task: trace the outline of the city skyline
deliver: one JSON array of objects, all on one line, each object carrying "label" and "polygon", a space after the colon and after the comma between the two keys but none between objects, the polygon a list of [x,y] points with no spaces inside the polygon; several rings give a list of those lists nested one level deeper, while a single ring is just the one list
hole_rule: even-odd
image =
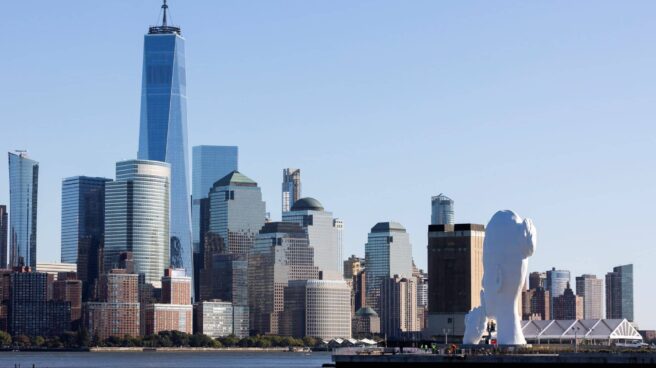
[{"label": "city skyline", "polygon": [[[273,107],[262,99],[266,94],[256,95],[253,101],[249,101],[247,91],[239,88],[226,88],[239,97],[229,97],[227,91],[214,92],[206,85],[219,76],[227,77],[230,73],[256,73],[260,70],[272,71],[261,62],[238,69],[236,65],[238,59],[247,55],[249,50],[244,51],[228,40],[232,37],[239,39],[238,34],[224,31],[222,38],[224,54],[237,50],[245,53],[237,53],[225,64],[214,65],[202,49],[214,46],[197,26],[191,25],[193,11],[199,11],[197,5],[173,3],[174,22],[182,24],[189,30],[187,36],[194,39],[192,47],[188,44],[189,59],[193,58],[196,71],[189,70],[189,79],[194,81],[190,93],[196,100],[194,107],[190,109],[190,147],[201,143],[208,144],[235,145],[241,148],[245,170],[261,185],[268,211],[275,215],[279,206],[279,173],[282,168],[291,166],[303,169],[304,194],[319,198],[336,215],[344,219],[347,225],[344,231],[344,256],[354,253],[362,256],[369,226],[377,221],[396,220],[407,226],[415,257],[419,266],[425,269],[426,222],[429,197],[444,191],[458,203],[457,223],[470,222],[486,223],[494,211],[501,208],[512,207],[535,218],[540,230],[541,243],[529,266],[530,270],[545,270],[552,266],[562,269],[572,270],[573,274],[590,273],[602,275],[610,268],[619,264],[636,263],[636,320],[648,327],[656,324],[656,317],[648,315],[648,306],[653,300],[646,292],[649,260],[653,259],[654,251],[646,248],[649,238],[633,233],[627,244],[622,246],[622,253],[612,246],[619,241],[627,243],[627,239],[600,230],[608,227],[612,224],[620,229],[628,230],[648,223],[649,215],[645,209],[649,207],[634,194],[615,188],[621,178],[634,178],[639,189],[631,192],[641,192],[640,198],[652,198],[653,189],[646,185],[653,177],[651,173],[639,172],[637,168],[644,166],[650,167],[653,162],[645,148],[649,146],[651,134],[633,136],[598,131],[590,132],[585,124],[602,124],[600,129],[613,122],[611,118],[601,119],[605,113],[613,113],[626,124],[618,114],[625,112],[624,108],[613,105],[604,110],[601,106],[604,102],[595,102],[591,99],[581,99],[572,94],[566,94],[562,100],[547,94],[536,94],[542,98],[551,97],[545,103],[518,111],[520,118],[516,118],[511,108],[496,110],[491,115],[496,124],[491,124],[481,116],[466,113],[460,122],[467,126],[481,129],[467,146],[473,151],[462,153],[466,162],[471,164],[481,158],[486,158],[485,150],[498,145],[485,142],[497,127],[508,130],[528,128],[531,133],[546,133],[536,139],[558,141],[558,150],[546,149],[546,142],[532,142],[529,147],[520,138],[531,138],[530,134],[517,133],[510,138],[496,137],[497,143],[518,146],[528,152],[528,156],[521,158],[499,155],[491,158],[500,160],[488,167],[477,165],[478,173],[473,174],[463,171],[443,171],[435,164],[433,170],[425,170],[420,177],[422,183],[412,183],[407,196],[393,197],[399,187],[389,180],[393,173],[404,168],[409,158],[416,161],[410,168],[430,163],[422,155],[431,157],[437,154],[437,141],[423,139],[409,130],[400,147],[409,147],[409,154],[393,159],[400,151],[394,150],[377,150],[373,145],[363,144],[364,132],[370,130],[374,121],[384,125],[392,125],[406,114],[425,123],[410,123],[411,128],[428,136],[434,131],[429,128],[432,118],[441,121],[440,127],[448,134],[457,135],[461,130],[447,124],[457,111],[447,108],[448,102],[438,103],[423,96],[420,111],[413,112],[408,101],[401,99],[400,106],[380,109],[394,114],[392,118],[381,122],[376,114],[370,115],[359,107],[339,98],[331,102],[335,107],[325,106],[322,101],[309,99],[304,101],[328,111],[333,119],[339,118],[339,110],[351,111],[358,119],[337,123],[343,134],[347,132],[358,138],[358,145],[348,139],[336,147],[324,147],[320,144],[299,142],[297,138],[293,143],[310,144],[301,148],[315,150],[305,158],[298,158],[298,147],[265,146],[264,150],[256,146],[269,142],[272,131],[266,130],[265,134],[253,133],[251,127],[260,127],[269,123],[251,114],[240,116],[246,112],[243,103],[233,110],[228,106],[238,98],[265,109]],[[63,76],[72,76],[74,81],[84,84],[78,77],[89,74],[92,82],[101,85],[109,86],[127,97],[117,97],[111,108],[98,104],[103,98],[96,96],[82,96],[85,89],[64,84],[61,94],[68,99],[75,95],[82,102],[89,103],[89,107],[76,106],[81,110],[73,114],[60,108],[48,111],[49,119],[36,112],[10,106],[15,102],[20,106],[27,106],[22,100],[31,94],[16,84],[18,80],[12,76],[8,78],[15,95],[3,95],[8,121],[20,121],[23,126],[34,127],[30,129],[6,128],[9,133],[0,138],[0,143],[6,152],[19,148],[27,148],[40,163],[39,223],[38,240],[38,257],[40,261],[56,260],[60,254],[58,220],[49,225],[45,219],[52,218],[58,219],[61,202],[59,191],[62,178],[78,175],[113,177],[114,162],[135,157],[136,132],[134,127],[138,118],[138,99],[133,98],[138,92],[139,79],[135,70],[141,56],[134,48],[146,27],[143,23],[152,18],[154,3],[135,5],[137,9],[142,5],[144,10],[135,11],[139,16],[127,16],[125,29],[110,35],[117,40],[116,45],[108,46],[111,50],[123,50],[119,53],[125,55],[125,64],[118,62],[114,65],[108,61],[101,60],[92,62],[93,67],[80,68],[75,70],[69,69],[54,74],[51,78],[56,81]],[[604,32],[587,41],[589,46],[578,54],[579,59],[569,58],[573,70],[583,75],[578,80],[592,86],[599,75],[595,71],[618,68],[612,62],[592,64],[593,73],[586,70],[590,56],[600,56],[605,54],[594,47],[601,45],[601,40],[616,42],[625,41],[624,36],[634,35],[631,29],[612,23],[611,31],[616,38],[604,37]],[[617,98],[631,101],[632,124],[647,129],[647,133],[654,132],[646,117],[642,117],[634,109],[641,107],[645,98],[644,91],[637,94],[639,86],[618,80],[608,77],[617,90],[627,86],[629,91],[621,95],[597,93],[594,97],[613,101]],[[324,134],[328,142],[338,137],[313,124],[314,128],[309,130],[300,124],[312,115],[305,111],[300,120],[284,107],[277,110],[272,119],[281,123],[287,121],[287,128],[298,128],[301,136]],[[644,215],[627,219],[606,219],[597,213],[607,209],[603,203],[621,193],[625,203],[615,203],[617,211]],[[517,195],[503,190],[503,184],[518,178],[535,181],[540,189],[534,190],[523,188]],[[422,91],[433,97],[441,96],[430,91],[428,85],[417,82],[415,74],[409,72],[403,78],[391,77],[387,82],[403,87],[405,80],[411,80]],[[586,118],[582,127],[571,127],[567,137],[560,135],[560,129],[567,125],[562,121],[553,127],[547,125],[548,119],[572,121],[575,117]],[[320,15],[310,12],[309,14],[324,20],[343,17],[350,27],[356,27],[357,23],[347,15],[331,13]],[[269,88],[277,79],[259,75],[263,79],[254,78],[248,80],[248,85]],[[526,68],[521,75],[528,79],[526,72],[540,65],[535,59],[521,59],[520,65]],[[0,181],[0,204],[8,204],[7,177]],[[311,82],[326,83],[334,93],[336,86],[302,68],[302,75],[311,77]],[[125,144],[100,126],[105,121],[111,121],[110,127],[129,139],[125,139]],[[496,24],[495,17],[501,15],[484,6],[481,7],[493,13],[487,17],[483,11],[475,13],[488,23]],[[7,68],[31,54],[27,51],[2,62]],[[223,9],[225,14],[242,14],[237,19],[244,19],[244,9],[234,5]],[[389,135],[378,132],[367,132],[385,142],[399,139],[395,133]],[[622,152],[605,153],[608,144],[616,144],[618,139],[624,143]],[[551,92],[560,91],[538,76],[531,80]],[[521,115],[531,117],[528,121],[539,120],[541,124],[523,128]],[[645,59],[617,58],[613,61],[627,67],[629,61],[642,63]],[[369,38],[379,42],[379,35],[364,32],[357,39],[360,43]],[[291,88],[298,92],[310,87],[292,78]],[[405,50],[398,39],[391,39],[392,43],[401,50],[420,51],[414,43]],[[489,83],[481,87],[489,91],[504,84],[481,77]],[[345,166],[352,159],[352,155],[340,152],[357,149],[362,158]],[[385,3],[377,14],[384,20],[393,6]],[[115,84],[101,76],[105,73],[120,73],[126,73],[118,77]],[[419,28],[409,28],[414,32],[419,32],[422,27],[429,27],[428,19],[419,16]],[[443,115],[428,107],[428,103],[450,111],[452,115]],[[318,61],[319,55],[302,54],[301,62]],[[412,9],[413,15],[420,12],[419,8],[434,11],[433,5],[421,4]],[[429,65],[419,65],[419,69],[435,79],[438,73],[430,71]],[[231,20],[225,25],[226,30],[241,30],[238,22]],[[609,5],[594,9],[596,15],[610,17],[604,11],[609,11]],[[631,55],[639,45],[640,38],[624,48]],[[596,111],[589,115],[573,112],[579,106]],[[474,67],[485,68],[482,64],[477,66],[464,50],[459,51]],[[11,13],[21,14],[20,4],[10,4]],[[56,126],[67,124],[63,134],[51,129],[49,125]],[[597,258],[594,265],[583,262],[593,252]],[[363,166],[378,159],[385,161],[384,166]],[[374,110],[384,105],[373,104],[365,102],[363,108]],[[576,173],[580,165],[585,165],[589,171],[582,176]],[[561,106],[558,114],[548,114],[546,110],[554,106]],[[127,2],[119,2],[115,5],[120,11],[130,7]],[[528,5],[523,9],[529,17],[537,5]],[[300,22],[284,28],[281,32],[287,32],[304,24]],[[97,11],[79,3],[80,11],[93,13]],[[452,5],[447,9],[454,15],[464,10]],[[468,94],[456,89],[454,98],[463,99]],[[383,76],[380,72],[385,69],[378,68],[366,77]],[[533,117],[539,110],[548,115],[544,120]],[[335,47],[336,46],[322,37],[318,44]],[[362,126],[351,128],[350,124],[361,120],[369,120],[373,122],[361,122]],[[234,121],[241,123],[244,127],[229,131]],[[10,44],[10,50],[23,50],[13,40]],[[348,65],[358,65],[367,56],[358,54],[359,59]],[[45,143],[53,137],[59,138],[57,146]],[[502,60],[496,59],[492,66],[510,74],[497,63]],[[624,69],[616,69],[625,71],[623,76],[635,77],[634,72]],[[211,104],[214,99],[225,99],[218,107]],[[281,140],[287,137],[284,129],[275,137]],[[75,27],[83,27],[84,20],[74,20]],[[48,94],[55,93],[55,88],[41,87]],[[277,103],[291,104],[291,100],[278,98]],[[514,79],[509,85],[522,86],[521,81]],[[507,91],[505,98],[519,98],[513,93]],[[356,14],[363,10],[354,5],[350,9]],[[377,43],[373,49],[380,54],[384,51]],[[488,110],[492,108],[489,103],[477,102]],[[431,36],[439,38],[435,29],[429,28]],[[560,174],[553,179],[543,180],[552,173]],[[564,80],[575,75],[556,74]],[[309,11],[304,5],[294,11],[301,12]],[[554,10],[547,9],[546,18],[553,16]],[[202,73],[208,73],[210,81],[204,82]],[[203,119],[212,123],[221,127],[217,131]],[[87,151],[86,158],[72,152]],[[489,190],[497,190],[493,199],[489,198]],[[606,256],[597,251],[600,246],[608,252]],[[530,167],[534,162],[539,162],[539,170]],[[575,14],[581,14],[584,9],[575,7]],[[0,166],[0,172],[7,173],[7,166]],[[502,30],[501,35],[514,40],[510,35]],[[421,118],[421,113],[427,113],[431,119]],[[336,177],[337,173],[342,173],[348,180]],[[590,32],[599,31],[595,22]],[[273,55],[279,59],[286,57],[282,53]],[[364,81],[348,74],[352,81]],[[575,99],[577,103],[568,103],[565,98]],[[324,35],[322,31],[312,28],[312,32]],[[90,40],[76,41],[88,46]],[[107,4],[98,5],[98,10],[107,8]],[[403,58],[395,57],[394,62],[404,62]],[[81,55],[81,60],[88,60],[89,55]],[[363,90],[361,86],[356,92],[362,93],[372,87]],[[565,250],[570,252],[568,257],[561,256]],[[212,116],[209,112],[223,114],[218,117]],[[405,68],[414,64],[405,60]],[[335,177],[324,184],[325,177]],[[79,136],[90,142],[80,142]],[[383,93],[378,93],[377,98],[385,97]],[[380,23],[374,22],[374,26],[382,27]],[[548,44],[552,51],[557,47]],[[521,42],[528,40],[517,36]],[[26,37],[34,37],[27,31]],[[345,37],[337,31],[337,37]],[[39,75],[43,71],[37,70],[35,74]],[[564,38],[567,33],[558,33]],[[647,84],[642,76],[641,83]],[[379,170],[386,167],[391,171]],[[10,20],[11,26],[17,20]],[[410,27],[405,21],[403,27]],[[575,43],[565,45],[565,49]],[[547,53],[537,55],[552,56]],[[126,106],[124,110],[116,106]],[[498,122],[504,119],[510,120],[506,122]],[[585,269],[578,264],[586,264]],[[16,25],[19,31],[23,26]],[[492,52],[490,48],[482,51]],[[28,78],[26,85],[32,83]],[[72,135],[74,129],[80,130]],[[294,46],[286,43],[287,48]],[[53,118],[56,124],[50,124]],[[133,38],[122,44],[129,37]],[[18,119],[20,113],[25,115]],[[641,95],[642,99],[634,99]],[[107,119],[101,115],[109,115]]]}]

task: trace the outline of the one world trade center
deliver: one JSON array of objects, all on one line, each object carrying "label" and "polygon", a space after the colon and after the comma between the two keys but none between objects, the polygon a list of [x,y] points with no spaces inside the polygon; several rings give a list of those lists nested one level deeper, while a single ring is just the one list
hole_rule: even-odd
[{"label": "one world trade center", "polygon": [[185,268],[187,276],[193,277],[190,199],[188,178],[189,164],[187,145],[186,83],[184,39],[179,28],[167,25],[167,13],[168,7],[165,0],[162,6],[162,25],[150,27],[148,33],[144,38],[144,50],[138,159],[161,161],[169,163],[171,167],[170,200],[170,251],[171,265],[176,268]]}]

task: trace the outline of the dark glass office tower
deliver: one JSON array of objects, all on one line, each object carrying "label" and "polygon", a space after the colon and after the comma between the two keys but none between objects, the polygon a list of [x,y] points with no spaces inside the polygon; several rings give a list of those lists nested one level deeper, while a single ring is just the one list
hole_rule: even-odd
[{"label": "dark glass office tower", "polygon": [[631,322],[634,321],[633,294],[633,264],[614,267],[612,272],[606,273],[606,319],[626,319]]},{"label": "dark glass office tower", "polygon": [[7,239],[8,217],[7,210],[5,205],[0,205],[0,268],[7,268]]},{"label": "dark glass office tower", "polygon": [[215,182],[224,177],[233,171],[238,170],[238,147],[234,146],[214,146],[202,145],[192,147],[192,231],[193,239],[194,283],[195,295],[199,294],[200,284],[199,273],[204,263],[204,242],[206,234],[209,230],[209,192]]},{"label": "dark glass office tower", "polygon": [[39,163],[28,158],[27,153],[21,150],[15,153],[9,153],[10,207],[10,263],[10,267],[23,266],[36,267],[37,227],[37,213],[38,179]]},{"label": "dark glass office tower", "polygon": [[77,176],[64,179],[62,183],[61,241],[61,262],[77,264],[78,279],[83,282],[83,296],[85,301],[90,296],[93,285],[100,273],[99,257],[104,238],[105,212],[105,184],[112,179],[93,177]]},{"label": "dark glass office tower", "polygon": [[162,25],[149,28],[149,32],[144,39],[144,59],[143,64],[140,131],[138,157],[141,160],[150,160],[167,162],[171,165],[170,228],[170,257],[171,265],[176,268],[185,268],[187,276],[193,277],[190,196],[188,177],[189,165],[187,145],[186,86],[184,39],[179,28],[167,25],[167,15],[168,7],[164,1]]}]

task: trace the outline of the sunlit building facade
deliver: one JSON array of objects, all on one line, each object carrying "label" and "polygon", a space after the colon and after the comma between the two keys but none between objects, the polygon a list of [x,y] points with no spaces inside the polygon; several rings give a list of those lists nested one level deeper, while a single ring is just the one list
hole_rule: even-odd
[{"label": "sunlit building facade", "polygon": [[10,216],[9,231],[10,247],[9,262],[11,267],[26,266],[34,268],[36,264],[37,250],[37,212],[39,163],[29,158],[23,150],[15,153],[9,152],[9,166]]},{"label": "sunlit building facade", "polygon": [[167,7],[166,2],[163,6],[163,20],[161,26],[150,27],[144,39],[141,104],[138,159],[166,162],[170,165],[170,211],[166,211],[170,218],[169,261],[165,262],[176,268],[185,268],[187,276],[193,277],[192,245],[189,176],[189,163],[187,141],[186,70],[185,69],[185,41],[179,28],[167,24]]},{"label": "sunlit building facade", "polygon": [[298,201],[301,197],[301,173],[300,169],[294,168],[284,168],[283,171],[282,196],[282,213],[290,211],[296,201]]},{"label": "sunlit building facade", "polygon": [[341,237],[341,229],[344,225],[341,221],[334,219],[332,213],[326,211],[319,201],[313,198],[307,197],[296,201],[289,212],[285,212],[282,217],[284,222],[293,222],[299,224],[304,230],[308,236],[309,244],[314,250],[314,263],[322,273],[324,279],[343,280],[343,268],[342,249],[340,241]]},{"label": "sunlit building facade", "polygon": [[371,307],[381,316],[380,303],[380,294],[381,284],[395,275],[402,277],[412,277],[413,270],[412,263],[412,248],[408,234],[403,226],[396,222],[381,222],[373,226],[368,236],[368,240],[365,246],[366,272],[366,292],[367,306]]},{"label": "sunlit building facade", "polygon": [[305,280],[318,278],[318,269],[314,264],[314,249],[309,246],[307,235],[301,226],[295,223],[277,222],[272,222],[264,225],[258,236],[254,247],[249,257],[249,294],[252,330],[259,334],[280,334],[279,324],[284,305],[284,291],[290,280]]},{"label": "sunlit building facade", "polygon": [[598,278],[595,275],[585,274],[576,278],[576,295],[583,297],[583,311],[584,319],[603,319],[603,297],[604,289],[603,280]]},{"label": "sunlit building facade", "polygon": [[450,198],[443,194],[440,194],[431,198],[431,224],[436,225],[455,224],[454,201]]},{"label": "sunlit building facade", "polygon": [[237,171],[233,171],[215,183],[210,192],[210,224],[209,231],[222,237],[227,251],[234,254],[247,255],[250,251],[260,230],[264,224],[266,215],[265,203],[262,199],[262,193],[256,182]]},{"label": "sunlit building facade", "polygon": [[170,165],[164,162],[139,160],[120,161],[116,165],[116,180],[106,184],[105,219],[104,270],[116,268],[121,252],[132,252],[135,272],[144,274],[146,282],[159,287],[164,270],[170,266],[169,247],[169,208]]}]

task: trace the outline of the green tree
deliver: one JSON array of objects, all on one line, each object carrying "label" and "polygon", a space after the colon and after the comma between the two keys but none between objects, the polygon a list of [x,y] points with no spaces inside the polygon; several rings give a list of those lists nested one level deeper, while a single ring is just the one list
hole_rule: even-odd
[{"label": "green tree", "polygon": [[9,346],[12,344],[12,340],[11,335],[10,336],[7,332],[1,331],[0,332],[0,346]]},{"label": "green tree", "polygon": [[43,336],[37,336],[33,338],[31,342],[32,346],[36,346],[39,347],[44,345],[46,341]]},{"label": "green tree", "polygon": [[303,342],[305,346],[309,347],[313,347],[317,346],[319,342],[316,338],[308,336],[307,336],[303,338]]},{"label": "green tree", "polygon": [[240,341],[237,337],[233,335],[230,335],[226,337],[219,338],[219,340],[222,344],[223,345],[228,347],[232,347],[236,346],[239,342]]}]

